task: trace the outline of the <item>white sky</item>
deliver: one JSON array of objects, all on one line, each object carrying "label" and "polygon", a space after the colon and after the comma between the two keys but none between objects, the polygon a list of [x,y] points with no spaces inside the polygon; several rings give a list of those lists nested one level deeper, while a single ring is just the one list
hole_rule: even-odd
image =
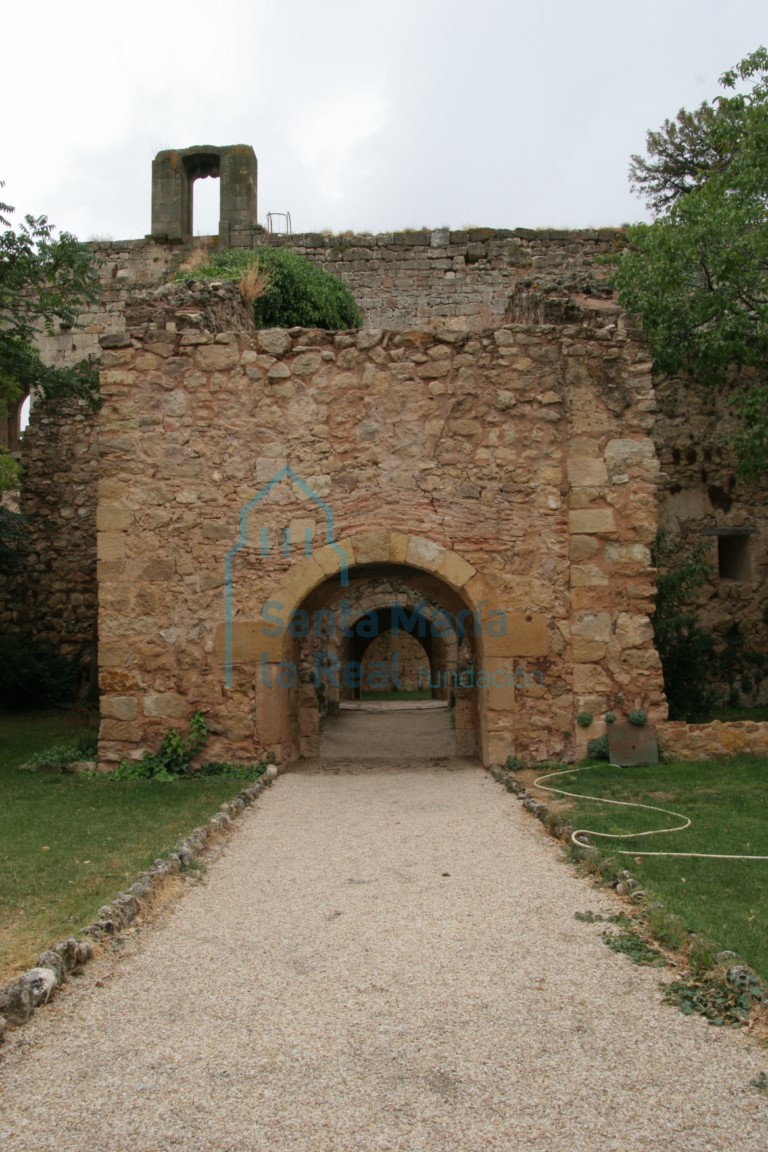
[{"label": "white sky", "polygon": [[[160,149],[241,143],[253,145],[259,161],[259,213],[291,210],[294,231],[385,231],[426,226],[577,227],[620,224],[643,217],[643,204],[628,191],[629,154],[643,150],[646,130],[718,93],[718,75],[768,39],[766,0],[590,0],[385,0],[140,0],[118,5],[81,0],[65,4],[41,0],[15,49],[9,17],[0,83],[3,109],[0,198],[89,240],[139,238],[150,231],[151,159]],[[217,231],[217,181],[196,184],[195,232]]]}]

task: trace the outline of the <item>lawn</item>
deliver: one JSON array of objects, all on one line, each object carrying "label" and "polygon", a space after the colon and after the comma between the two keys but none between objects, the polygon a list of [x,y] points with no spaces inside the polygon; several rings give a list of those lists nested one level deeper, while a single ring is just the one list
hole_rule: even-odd
[{"label": "lawn", "polygon": [[[676,811],[692,819],[691,829],[669,835],[618,842],[596,842],[606,854],[613,855],[620,849],[631,850],[632,856],[616,857],[639,880],[651,900],[660,901],[669,912],[681,916],[688,930],[710,937],[722,947],[735,951],[768,981],[768,859],[751,861],[655,857],[643,853],[658,851],[758,855],[768,856],[768,760],[741,756],[728,761],[621,768],[602,764],[544,782],[551,786],[611,799],[633,801]],[[682,822],[660,813],[602,805],[588,800],[568,801],[567,819],[573,826],[604,832],[630,832],[670,826]]]},{"label": "lawn", "polygon": [[231,799],[243,786],[242,781],[211,778],[160,783],[147,780],[125,781],[68,775],[19,773],[18,767],[31,753],[58,744],[73,743],[91,724],[87,715],[69,712],[50,712],[0,716],[0,985],[34,963],[38,954],[64,936],[75,934],[94,918],[97,909],[131,884],[137,875],[193,828],[207,820],[225,800]]}]

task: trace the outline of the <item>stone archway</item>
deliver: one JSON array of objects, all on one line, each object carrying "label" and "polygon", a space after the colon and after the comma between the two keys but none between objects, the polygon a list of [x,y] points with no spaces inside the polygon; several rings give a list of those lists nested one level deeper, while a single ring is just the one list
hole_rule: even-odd
[{"label": "stone archway", "polygon": [[[322,608],[334,614],[333,635],[323,637],[323,646],[331,663],[337,666],[350,662],[362,663],[371,643],[380,638],[382,632],[410,635],[418,642],[426,657],[428,670],[425,685],[435,697],[447,699],[450,674],[457,672],[458,642],[450,614],[438,603],[405,579],[388,572],[372,577],[361,567],[359,577],[346,587],[342,587]],[[330,699],[332,703],[355,694],[350,684],[347,691],[331,692]],[[390,654],[398,650],[389,646],[387,650]]]},{"label": "stone archway", "polygon": [[[292,566],[270,599],[272,625],[279,619],[281,626],[267,630],[256,625],[255,645],[261,646],[255,696],[256,725],[259,740],[273,747],[277,755],[287,760],[316,753],[319,721],[311,642],[307,642],[328,601],[346,585],[369,579],[371,571],[391,572],[402,578],[403,573],[411,573],[410,581],[427,580],[424,598],[432,601],[431,612],[440,608],[460,625],[471,645],[470,660],[479,667],[490,658],[485,655],[484,614],[492,601],[487,585],[474,567],[454,552],[423,538],[384,531],[346,538],[325,547]],[[489,702],[484,687],[474,691],[456,686],[456,744],[459,755],[478,755],[487,762],[487,726],[483,721]],[[298,623],[303,613],[307,623]]]},{"label": "stone archway", "polygon": [[[398,722],[396,735],[391,726],[358,741],[353,754],[363,759],[377,758],[377,736],[384,737],[390,750],[395,734],[404,755],[411,756],[413,743],[421,745],[425,757],[477,754],[477,704],[459,684],[460,656],[467,667],[474,644],[473,628],[462,619],[463,601],[448,589],[422,573],[408,579],[397,565],[355,567],[342,589],[328,580],[311,594],[298,611],[321,627],[306,627],[293,659],[305,672],[304,683],[311,677],[314,691],[301,687],[292,708],[298,708],[298,746],[302,756],[315,757],[328,747],[328,730],[361,725],[360,708],[382,710]],[[351,752],[348,733],[340,735],[346,756]],[[404,738],[403,728],[409,728],[413,742]],[[332,754],[340,754],[337,740]],[[405,716],[403,709],[420,714]],[[462,630],[461,643],[455,628]]]}]

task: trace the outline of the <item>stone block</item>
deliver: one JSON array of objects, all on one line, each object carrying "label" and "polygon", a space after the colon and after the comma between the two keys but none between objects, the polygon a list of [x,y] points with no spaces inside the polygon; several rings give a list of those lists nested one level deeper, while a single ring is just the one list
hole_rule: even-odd
[{"label": "stone block", "polygon": [[195,361],[198,368],[203,371],[231,371],[238,367],[240,356],[238,347],[234,345],[213,345],[199,347],[195,354]]},{"label": "stone block", "polygon": [[266,353],[276,356],[281,356],[290,350],[292,346],[291,338],[286,330],[280,329],[266,329],[258,332],[256,337],[259,347]]},{"label": "stone block", "polygon": [[301,376],[310,375],[320,369],[322,363],[320,353],[316,352],[306,352],[300,354],[295,357],[291,365],[291,370],[294,376]]},{"label": "stone block", "polygon": [[128,555],[128,538],[126,533],[122,531],[99,531],[97,535],[97,560],[102,561],[111,561],[123,559]]},{"label": "stone block", "polygon": [[616,639],[622,648],[639,648],[651,643],[653,639],[653,628],[648,615],[633,615],[621,612],[617,618],[615,630]]},{"label": "stone block", "polygon": [[102,718],[123,721],[134,721],[138,715],[138,705],[135,696],[114,696],[102,696],[100,708]]},{"label": "stone block", "polygon": [[658,464],[653,440],[649,436],[640,440],[626,439],[617,439],[609,441],[606,446],[604,455],[607,466],[610,472],[624,473],[636,470],[646,475],[654,475],[658,470]]},{"label": "stone block", "polygon": [[286,712],[287,690],[278,685],[279,665],[262,666],[256,679],[255,694],[255,735],[258,743],[270,745],[284,742],[284,716]]},{"label": "stone block", "polygon": [[607,651],[607,643],[586,640],[574,635],[571,649],[574,662],[582,662],[591,663],[600,661],[605,658]]},{"label": "stone block", "polygon": [[612,564],[630,564],[650,568],[652,560],[650,548],[643,544],[633,543],[628,544],[615,542],[608,542],[605,547],[605,561]]},{"label": "stone block", "polygon": [[454,552],[446,551],[438,566],[437,574],[456,590],[460,590],[477,574],[474,567]]},{"label": "stone block", "polygon": [[569,511],[569,531],[576,535],[614,533],[616,527],[614,510],[610,508],[585,508]]},{"label": "stone block", "polygon": [[[116,668],[112,668],[101,666],[99,674],[99,685],[102,692],[106,694],[111,693],[123,693],[134,690],[139,690],[142,686],[141,675],[137,672]],[[131,644],[131,653],[135,650]]]},{"label": "stone block", "polygon": [[135,515],[131,509],[114,504],[100,503],[97,508],[96,519],[97,529],[102,532],[122,531],[133,528],[135,521]]},{"label": "stone block", "polygon": [[573,623],[573,635],[589,641],[607,642],[611,636],[611,617],[609,613],[601,612],[578,613]]},{"label": "stone block", "polygon": [[99,741],[124,741],[137,744],[142,738],[141,727],[136,723],[106,718],[101,720],[99,731]]},{"label": "stone block", "polygon": [[390,531],[383,530],[381,531],[364,533],[353,537],[355,564],[386,563],[390,561]]},{"label": "stone block", "polygon": [[584,487],[596,487],[607,484],[608,474],[604,460],[586,457],[570,457],[567,462],[567,472],[569,481],[572,485]]},{"label": "stone block", "polygon": [[409,542],[406,554],[406,563],[431,572],[437,572],[445,554],[445,548],[427,539],[411,536]]},{"label": "stone block", "polygon": [[354,555],[348,547],[350,541],[333,544],[325,545],[313,553],[313,557],[320,568],[327,577],[340,574],[342,570],[347,570],[354,564]]},{"label": "stone block", "polygon": [[278,362],[270,367],[267,374],[268,379],[271,381],[288,379],[292,375],[290,367],[282,362]]},{"label": "stone block", "polygon": [[569,543],[570,553],[570,557],[573,563],[579,563],[594,557],[600,552],[601,545],[599,541],[592,536],[584,536],[572,535]]},{"label": "stone block", "polygon": [[406,563],[405,562],[410,539],[408,535],[400,533],[390,533],[390,553],[389,558],[391,563],[400,564]]},{"label": "stone block", "polygon": [[[487,609],[482,617],[482,648],[486,659],[493,658],[544,656],[548,655],[548,622],[546,617],[539,615],[516,613],[503,613],[502,616],[490,615]],[[496,634],[503,619],[507,634],[501,636]],[[492,604],[489,612],[493,612]]]},{"label": "stone block", "polygon": [[185,719],[192,715],[193,709],[186,697],[174,692],[147,692],[142,699],[144,717],[172,720]]},{"label": "stone block", "polygon": [[482,671],[487,677],[488,682],[485,692],[485,700],[486,706],[489,710],[502,712],[514,710],[515,702],[515,683],[514,679],[515,667],[514,661],[493,657],[484,659]]},{"label": "stone block", "polygon": [[102,668],[114,667],[126,664],[132,653],[132,645],[126,641],[119,641],[102,638],[99,643],[99,663]]},{"label": "stone block", "polygon": [[608,578],[601,569],[594,565],[579,565],[575,564],[571,566],[571,587],[580,587],[607,586],[609,582]]},{"label": "stone block", "polygon": [[573,691],[580,695],[600,694],[610,692],[612,687],[611,680],[599,664],[577,663],[573,669]]},{"label": "stone block", "polygon": [[275,592],[274,599],[281,602],[285,607],[291,610],[299,606],[301,602],[318,584],[322,583],[326,575],[313,556],[305,558],[292,566],[282,577],[279,586]]}]

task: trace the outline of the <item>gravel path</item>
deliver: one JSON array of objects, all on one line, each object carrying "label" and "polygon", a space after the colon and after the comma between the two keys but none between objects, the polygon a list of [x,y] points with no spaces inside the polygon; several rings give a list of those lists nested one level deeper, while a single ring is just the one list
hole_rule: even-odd
[{"label": "gravel path", "polygon": [[120,962],[104,961],[9,1042],[0,1059],[0,1145],[5,1151],[183,1152],[373,1152],[487,1152],[498,1149],[683,1152],[764,1152],[768,1141],[768,1100],[748,1082],[768,1067],[768,1055],[738,1035],[683,1016],[660,1002],[657,971],[639,969],[600,942],[600,925],[574,920],[577,910],[616,910],[612,900],[572,874],[538,824],[480,768],[283,775],[246,815],[201,884],[191,890],[153,930],[141,933]]}]

